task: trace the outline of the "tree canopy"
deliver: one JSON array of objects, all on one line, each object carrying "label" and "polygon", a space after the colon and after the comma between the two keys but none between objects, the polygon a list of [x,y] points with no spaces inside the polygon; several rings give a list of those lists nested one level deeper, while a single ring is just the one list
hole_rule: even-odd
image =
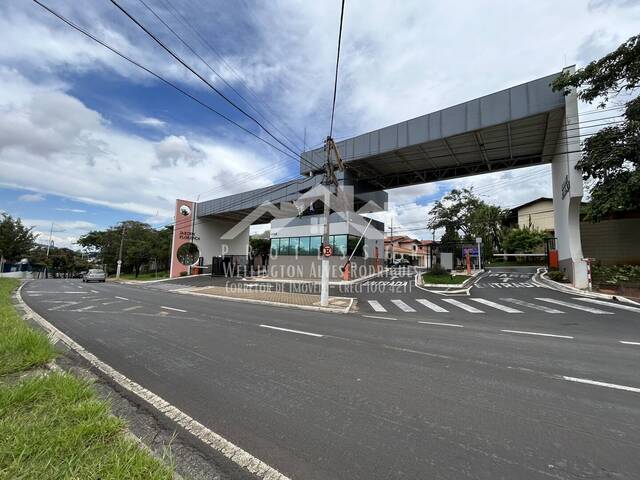
[{"label": "tree canopy", "polygon": [[167,266],[171,255],[171,249],[172,227],[166,227],[160,230],[156,230],[146,223],[129,220],[101,231],[92,231],[79,238],[77,243],[100,257],[108,271],[115,271],[119,254],[121,239],[123,239],[123,271],[133,273],[137,276],[143,266],[154,260],[161,266]]},{"label": "tree canopy", "polygon": [[472,189],[464,189],[453,189],[440,200],[435,203],[434,207],[430,210],[427,224],[428,228],[433,230],[443,228],[445,232],[441,239],[442,243],[463,241],[468,242],[475,242],[475,238],[481,237],[485,246],[485,251],[489,252],[501,248],[502,226],[508,211],[497,206],[487,203],[474,194]]},{"label": "tree canopy", "polygon": [[599,221],[614,212],[634,210],[640,207],[640,171],[638,167],[640,162],[640,99],[637,95],[637,91],[640,86],[640,35],[630,38],[615,50],[572,74],[564,72],[553,83],[554,90],[563,90],[566,94],[571,87],[576,87],[578,98],[589,103],[598,102],[598,107],[604,108],[614,99],[623,94],[635,97],[625,103],[621,122],[608,125],[583,141],[583,157],[575,167],[581,169],[585,180],[591,178],[595,182],[591,188],[591,201],[585,212],[588,219],[592,221]]},{"label": "tree canopy", "polygon": [[34,248],[37,234],[33,233],[31,228],[24,226],[19,218],[15,219],[8,214],[2,213],[0,217],[0,255],[6,259],[16,261],[27,256],[30,251]]}]

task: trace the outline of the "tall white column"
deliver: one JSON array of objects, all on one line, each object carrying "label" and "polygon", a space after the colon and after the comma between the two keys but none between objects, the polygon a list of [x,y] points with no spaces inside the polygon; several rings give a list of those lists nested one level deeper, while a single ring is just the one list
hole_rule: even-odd
[{"label": "tall white column", "polygon": [[[577,288],[587,288],[587,266],[583,257],[580,234],[580,210],[583,193],[582,172],[575,168],[582,155],[581,150],[577,96],[573,88],[571,92],[565,96],[565,115],[557,141],[555,153],[552,159],[552,176],[555,229],[560,268]],[[573,73],[575,67],[569,67],[564,70]]]}]

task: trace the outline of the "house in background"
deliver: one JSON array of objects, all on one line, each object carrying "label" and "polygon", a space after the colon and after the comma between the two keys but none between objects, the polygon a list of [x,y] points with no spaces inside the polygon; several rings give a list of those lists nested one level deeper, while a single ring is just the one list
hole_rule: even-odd
[{"label": "house in background", "polygon": [[[640,251],[637,245],[640,234],[640,209],[634,212],[622,212],[612,214],[607,218],[599,222],[593,223],[580,220],[580,233],[583,255],[586,258],[594,259],[603,265],[628,264],[640,264]],[[551,236],[555,236],[555,228],[552,198],[542,197],[513,208],[506,222],[508,226],[514,227],[535,229],[546,232]],[[583,203],[583,207],[587,204]]]},{"label": "house in background", "polygon": [[431,240],[419,240],[404,235],[389,237],[384,238],[385,257],[387,265],[393,264],[393,263],[404,259],[414,266],[431,268],[432,247],[438,243]]}]

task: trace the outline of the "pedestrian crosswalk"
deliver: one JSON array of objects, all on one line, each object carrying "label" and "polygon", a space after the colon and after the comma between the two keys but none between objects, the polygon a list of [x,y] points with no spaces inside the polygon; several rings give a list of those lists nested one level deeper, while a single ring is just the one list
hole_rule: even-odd
[{"label": "pedestrian crosswalk", "polygon": [[[520,314],[538,311],[548,314],[563,314],[575,310],[597,315],[609,315],[623,311],[640,313],[640,307],[617,303],[613,303],[584,297],[572,297],[570,301],[547,297],[537,297],[529,301],[507,297],[501,298],[497,301],[476,297],[443,298],[434,299],[417,298],[413,299],[368,300],[364,301],[374,312],[381,313],[390,312],[419,313],[423,312],[452,313],[462,311],[473,314],[484,314],[499,311],[509,314]],[[604,310],[608,307],[612,307],[613,311]]]}]

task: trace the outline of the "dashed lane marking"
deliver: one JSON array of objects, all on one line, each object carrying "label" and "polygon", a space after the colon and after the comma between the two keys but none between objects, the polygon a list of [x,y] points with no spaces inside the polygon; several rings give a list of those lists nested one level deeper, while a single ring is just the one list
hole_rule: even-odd
[{"label": "dashed lane marking", "polygon": [[538,332],[523,331],[511,330],[502,329],[501,332],[519,334],[521,334],[539,336],[559,338],[570,339],[574,339],[574,337],[572,336],[561,335]]},{"label": "dashed lane marking", "polygon": [[398,299],[394,299],[390,301],[393,303],[403,311],[406,312],[416,312],[416,310],[411,307],[401,300]]},{"label": "dashed lane marking", "polygon": [[524,301],[519,299],[511,298],[501,298],[500,300],[512,303],[533,309],[538,310],[551,314],[561,314],[565,312],[553,308]]},{"label": "dashed lane marking", "polygon": [[94,307],[96,306],[93,305],[89,306],[81,308],[74,310],[77,312],[81,312],[90,310],[96,308]]},{"label": "dashed lane marking", "polygon": [[374,311],[379,312],[386,312],[387,310],[377,301],[373,300],[369,300],[368,302],[374,310]]},{"label": "dashed lane marking", "polygon": [[134,306],[126,308],[123,309],[124,312],[132,311],[138,309],[142,308],[142,306],[138,305],[136,306]]},{"label": "dashed lane marking", "polygon": [[293,333],[310,336],[317,337],[324,337],[324,335],[310,332],[303,331],[284,328],[273,326],[262,324],[261,323],[260,327],[264,328]]},{"label": "dashed lane marking", "polygon": [[391,317],[382,316],[370,315],[361,315],[364,317],[378,319],[390,320],[397,321],[397,318]]},{"label": "dashed lane marking", "polygon": [[486,299],[480,298],[470,298],[470,300],[489,306],[508,313],[524,313],[521,311]]},{"label": "dashed lane marking", "polygon": [[418,323],[423,324],[439,326],[446,326],[451,327],[464,328],[464,326],[459,324],[444,323],[438,322],[419,321]]},{"label": "dashed lane marking", "polygon": [[640,308],[627,305],[619,303],[614,303],[590,298],[580,297],[573,297],[573,299],[581,301],[588,302],[595,304],[607,306],[634,312],[640,312]]},{"label": "dashed lane marking", "polygon": [[620,341],[619,343],[627,345],[640,346],[640,342],[632,341]]},{"label": "dashed lane marking", "polygon": [[187,311],[182,309],[172,307],[164,306],[160,306],[160,308],[168,310],[175,311],[183,313],[187,313]]},{"label": "dashed lane marking", "polygon": [[538,300],[559,305],[575,309],[584,311],[595,314],[611,314],[613,313],[585,306],[572,303],[551,298],[535,298]]},{"label": "dashed lane marking", "polygon": [[566,376],[562,376],[561,378],[568,381],[598,386],[615,389],[627,391],[636,393],[640,393],[640,388],[623,385],[604,382],[581,378]]},{"label": "dashed lane marking", "polygon": [[129,301],[129,299],[124,297],[119,296],[115,296],[115,298],[120,300]]},{"label": "dashed lane marking", "polygon": [[448,311],[447,310],[428,300],[424,299],[416,299],[417,302],[432,310],[436,312],[443,313],[447,313]]},{"label": "dashed lane marking", "polygon": [[443,301],[458,307],[470,313],[484,313],[483,311],[459,301],[454,299],[443,299]]}]

